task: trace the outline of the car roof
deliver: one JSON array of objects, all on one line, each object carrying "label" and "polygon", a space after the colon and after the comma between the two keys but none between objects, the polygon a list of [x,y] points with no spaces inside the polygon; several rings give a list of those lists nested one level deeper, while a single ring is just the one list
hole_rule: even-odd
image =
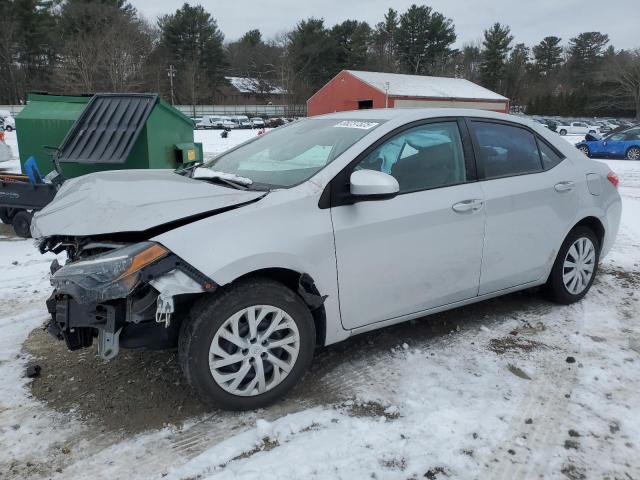
[{"label": "car roof", "polygon": [[381,109],[369,109],[345,111],[310,117],[308,118],[325,119],[373,120],[394,120],[410,122],[414,120],[443,117],[477,117],[490,119],[503,120],[528,125],[534,122],[529,118],[491,111],[475,109],[453,108],[383,108]]}]

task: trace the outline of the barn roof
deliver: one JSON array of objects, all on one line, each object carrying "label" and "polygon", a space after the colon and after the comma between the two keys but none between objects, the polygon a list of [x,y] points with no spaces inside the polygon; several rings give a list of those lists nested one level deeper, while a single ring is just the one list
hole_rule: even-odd
[{"label": "barn roof", "polygon": [[424,97],[429,98],[452,98],[486,100],[508,100],[507,98],[465,79],[428,76],[347,70],[350,74],[384,93],[388,81],[388,94],[392,96]]}]

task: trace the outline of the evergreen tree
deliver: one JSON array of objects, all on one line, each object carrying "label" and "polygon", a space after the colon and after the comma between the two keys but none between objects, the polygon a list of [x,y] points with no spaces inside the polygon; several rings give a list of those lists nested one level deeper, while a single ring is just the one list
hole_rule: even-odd
[{"label": "evergreen tree", "polygon": [[492,90],[499,92],[504,93],[504,83],[506,62],[510,47],[513,37],[510,33],[510,28],[499,23],[495,23],[492,27],[484,32],[483,51],[483,61],[480,70],[480,77],[482,85]]},{"label": "evergreen tree", "polygon": [[572,78],[583,85],[590,84],[601,62],[605,47],[609,41],[608,35],[597,32],[584,32],[571,39],[568,50],[571,66]]},{"label": "evergreen tree", "polygon": [[336,74],[338,70],[346,69],[361,69],[365,67],[369,60],[369,47],[371,39],[371,29],[366,22],[359,22],[355,20],[348,20],[336,25],[330,30],[329,35],[335,47],[334,70]]},{"label": "evergreen tree", "polygon": [[444,64],[454,53],[450,46],[456,41],[455,29],[452,21],[441,14],[433,11],[431,7],[412,5],[407,11],[400,16],[399,28],[396,33],[397,50],[400,64],[403,72],[414,74],[428,74],[433,72],[436,67]]},{"label": "evergreen tree", "polygon": [[384,21],[377,24],[375,30],[372,35],[372,41],[376,56],[374,64],[376,69],[385,72],[394,72],[397,70],[396,43],[399,20],[398,14],[396,10],[390,8],[384,16]]},{"label": "evergreen tree", "polygon": [[52,1],[36,0],[0,0],[0,101],[8,103],[19,103],[24,102],[27,90],[38,89],[48,89],[52,72],[54,67],[59,44],[55,28],[55,18],[52,12]]},{"label": "evergreen tree", "polygon": [[173,14],[161,16],[158,23],[161,34],[160,44],[167,53],[168,60],[175,65],[178,71],[176,79],[178,95],[193,104],[197,104],[200,100],[211,100],[216,86],[221,80],[226,63],[223,47],[223,35],[219,29],[216,20],[200,5],[192,6],[186,3]]},{"label": "evergreen tree", "polygon": [[510,99],[512,104],[517,105],[523,100],[521,96],[526,89],[526,78],[529,71],[529,49],[523,42],[515,45],[510,54],[509,59],[505,67],[505,79],[506,83],[505,88],[506,96]]},{"label": "evergreen tree", "polygon": [[336,46],[325,27],[323,19],[309,18],[298,23],[296,27],[288,36],[289,43],[288,50],[293,70],[296,74],[299,87],[303,90],[305,95],[309,96],[330,79],[335,73],[335,58]]},{"label": "evergreen tree", "polygon": [[554,36],[547,36],[537,45],[533,47],[532,51],[534,56],[536,69],[539,74],[546,76],[556,70],[562,63],[562,47],[560,46],[561,38]]}]

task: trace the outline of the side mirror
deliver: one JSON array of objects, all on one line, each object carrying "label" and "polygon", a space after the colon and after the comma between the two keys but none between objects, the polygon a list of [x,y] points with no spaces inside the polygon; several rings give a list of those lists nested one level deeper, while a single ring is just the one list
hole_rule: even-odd
[{"label": "side mirror", "polygon": [[362,199],[379,199],[390,198],[398,194],[399,190],[399,185],[396,179],[391,175],[378,171],[377,170],[358,170],[353,172],[350,177],[350,193],[353,195]]}]

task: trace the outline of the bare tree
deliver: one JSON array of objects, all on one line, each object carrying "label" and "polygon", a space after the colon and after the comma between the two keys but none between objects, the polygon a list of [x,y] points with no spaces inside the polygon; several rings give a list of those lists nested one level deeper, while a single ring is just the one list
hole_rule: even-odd
[{"label": "bare tree", "polygon": [[635,118],[640,121],[640,49],[628,51],[620,51],[612,58],[610,71],[609,81],[616,86],[611,92],[611,98],[621,106],[631,106],[635,111]]},{"label": "bare tree", "polygon": [[116,92],[130,91],[138,89],[144,82],[144,66],[152,47],[151,42],[151,34],[148,25],[141,21],[131,21],[121,18],[119,22],[112,24],[105,33],[102,42],[103,47],[101,60],[108,80],[108,90]]}]

